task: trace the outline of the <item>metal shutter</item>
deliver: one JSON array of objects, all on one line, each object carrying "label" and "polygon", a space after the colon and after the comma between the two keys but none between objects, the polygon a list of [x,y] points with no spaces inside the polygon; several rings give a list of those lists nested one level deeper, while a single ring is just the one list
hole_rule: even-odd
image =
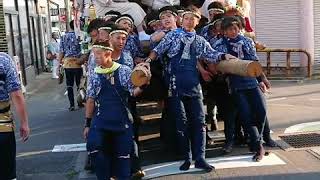
[{"label": "metal shutter", "polygon": [[[255,13],[255,28],[257,40],[267,45],[268,48],[300,48],[300,6],[301,0],[257,0],[255,6],[256,6]],[[271,56],[273,66],[283,66],[286,62],[286,57],[285,53],[281,54],[278,53]],[[298,53],[296,54],[292,53],[291,57],[292,59],[293,65],[300,66],[300,57]],[[259,54],[259,57],[263,64],[267,57],[263,54]]]}]

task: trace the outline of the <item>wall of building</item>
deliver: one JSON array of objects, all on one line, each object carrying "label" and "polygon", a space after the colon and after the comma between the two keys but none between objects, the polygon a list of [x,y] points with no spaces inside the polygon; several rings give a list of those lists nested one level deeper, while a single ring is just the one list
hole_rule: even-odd
[{"label": "wall of building", "polygon": [[[21,64],[21,68],[23,72],[23,77],[25,85],[30,81],[31,81],[39,74],[44,71],[46,65],[46,61],[45,57],[46,53],[46,45],[49,40],[49,34],[48,30],[50,27],[51,23],[49,23],[48,14],[48,0],[4,0],[6,1],[1,0],[0,2],[3,4],[3,8],[0,7],[0,11],[3,10],[0,16],[0,36],[5,34],[5,39],[7,43],[7,50],[10,56],[18,56],[20,60]],[[0,48],[2,47],[0,41]],[[2,27],[4,27],[4,33]]]}]

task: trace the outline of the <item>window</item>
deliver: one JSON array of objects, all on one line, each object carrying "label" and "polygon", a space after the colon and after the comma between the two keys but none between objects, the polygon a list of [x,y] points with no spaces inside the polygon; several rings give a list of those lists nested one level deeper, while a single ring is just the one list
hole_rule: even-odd
[{"label": "window", "polygon": [[58,16],[59,14],[59,9],[57,8],[51,8],[50,11],[50,16]]}]

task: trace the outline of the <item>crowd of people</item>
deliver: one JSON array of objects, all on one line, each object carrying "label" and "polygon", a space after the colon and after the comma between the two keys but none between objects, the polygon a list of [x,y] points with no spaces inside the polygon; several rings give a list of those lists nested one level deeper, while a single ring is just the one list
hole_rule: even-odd
[{"label": "crowd of people", "polygon": [[[205,160],[205,153],[206,145],[212,141],[208,135],[208,124],[211,124],[211,130],[218,130],[217,120],[223,120],[226,140],[224,148],[224,153],[230,153],[235,143],[248,143],[250,151],[254,153],[253,161],[261,161],[265,154],[263,143],[268,146],[275,147],[275,143],[271,138],[264,94],[272,86],[264,75],[255,78],[217,72],[216,65],[220,61],[235,59],[258,61],[254,38],[248,35],[252,34],[253,30],[250,25],[250,20],[246,17],[241,9],[219,1],[209,2],[206,11],[208,18],[202,16],[200,9],[205,1],[175,1],[171,4],[158,5],[151,7],[147,14],[139,5],[133,2],[124,2],[95,0],[98,18],[91,20],[86,32],[91,36],[90,52],[86,54],[81,54],[80,42],[73,29],[73,20],[70,24],[71,31],[61,38],[59,60],[65,69],[66,81],[70,104],[69,111],[75,111],[75,100],[73,92],[74,81],[79,90],[83,70],[81,66],[85,64],[87,68],[86,83],[85,121],[84,136],[87,141],[87,150],[95,172],[99,180],[115,177],[119,179],[128,179],[132,176],[143,177],[144,173],[140,166],[138,134],[139,118],[136,112],[136,98],[149,88],[148,84],[137,87],[131,82],[131,74],[137,64],[144,63],[148,66],[154,66],[156,62],[160,68],[156,69],[165,94],[162,98],[166,111],[166,118],[174,125],[176,138],[183,162],[180,167],[180,171],[187,171],[195,159],[194,167],[210,172],[215,168]],[[149,42],[147,46],[140,45],[145,41]],[[205,115],[204,103],[208,105]],[[162,92],[153,92],[157,94]]]}]

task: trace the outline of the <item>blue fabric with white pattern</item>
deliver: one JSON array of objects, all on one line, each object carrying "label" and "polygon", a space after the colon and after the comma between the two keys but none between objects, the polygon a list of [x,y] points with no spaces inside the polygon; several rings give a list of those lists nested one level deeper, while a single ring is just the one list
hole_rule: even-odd
[{"label": "blue fabric with white pattern", "polygon": [[64,53],[64,57],[74,57],[79,58],[81,55],[81,48],[80,43],[77,37],[76,36],[75,32],[68,32],[61,38],[60,45],[60,52]]},{"label": "blue fabric with white pattern", "polygon": [[132,57],[135,58],[135,57],[139,57],[143,55],[142,50],[140,46],[140,42],[138,36],[136,35],[129,35],[125,46],[124,49],[125,50],[130,52]]},{"label": "blue fabric with white pattern", "polygon": [[15,63],[9,55],[5,53],[1,52],[0,53],[0,78],[1,76],[0,83],[0,101],[8,101],[9,99],[9,95],[10,93],[21,89],[21,85],[19,77],[17,71]]},{"label": "blue fabric with white pattern", "polygon": [[202,36],[196,35],[195,31],[194,33],[187,32],[184,30],[179,28],[166,34],[166,35],[160,42],[153,50],[154,51],[160,56],[166,53],[169,58],[171,58],[178,54],[181,50],[181,47],[184,46],[182,39],[188,36],[195,36],[196,45],[196,49],[195,51],[197,60],[198,59],[203,58],[210,62],[216,63],[217,61],[221,59],[221,55],[224,54],[213,49],[209,43],[210,42],[206,41]]},{"label": "blue fabric with white pattern", "polygon": [[[131,81],[131,73],[132,71],[128,66],[124,65],[120,65],[119,69],[119,78],[121,86],[126,90],[130,92],[131,96],[133,94],[134,88],[134,87]],[[97,73],[93,73],[91,77],[90,76],[89,81],[87,89],[87,97],[90,98],[96,99],[101,89],[101,82],[98,74]]]}]

